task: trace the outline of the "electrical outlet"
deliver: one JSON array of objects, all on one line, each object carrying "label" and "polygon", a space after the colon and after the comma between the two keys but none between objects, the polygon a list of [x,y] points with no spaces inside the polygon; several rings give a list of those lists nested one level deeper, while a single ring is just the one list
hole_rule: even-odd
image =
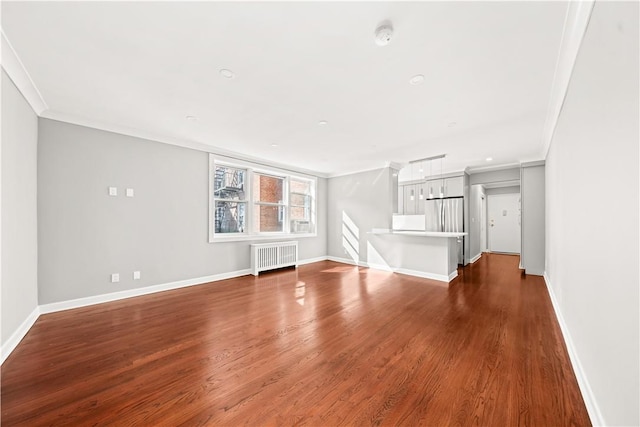
[{"label": "electrical outlet", "polygon": [[138,280],[141,279],[141,272],[139,271],[134,271],[133,274],[133,278],[134,280]]},{"label": "electrical outlet", "polygon": [[109,186],[108,191],[109,196],[117,196],[117,188],[115,187],[110,187]]},{"label": "electrical outlet", "polygon": [[111,282],[114,283],[119,282],[119,274],[117,273],[115,273],[111,275]]},{"label": "electrical outlet", "polygon": [[134,189],[132,188],[127,188],[126,191],[126,197],[134,197]]}]

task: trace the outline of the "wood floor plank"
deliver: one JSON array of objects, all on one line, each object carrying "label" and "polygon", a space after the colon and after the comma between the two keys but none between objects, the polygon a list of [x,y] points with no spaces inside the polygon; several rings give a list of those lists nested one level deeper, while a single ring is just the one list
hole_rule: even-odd
[{"label": "wood floor plank", "polygon": [[459,425],[586,426],[590,423],[542,277],[521,275],[516,256],[485,254],[479,261],[459,270],[459,277],[447,287],[438,282],[326,261],[281,271],[233,279],[41,316],[26,337],[3,364],[1,377],[2,425],[165,425],[169,426],[228,425]]}]

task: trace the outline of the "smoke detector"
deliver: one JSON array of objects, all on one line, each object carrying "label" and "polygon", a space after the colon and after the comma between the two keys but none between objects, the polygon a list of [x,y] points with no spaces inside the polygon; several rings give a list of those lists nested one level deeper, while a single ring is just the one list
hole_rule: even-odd
[{"label": "smoke detector", "polygon": [[375,31],[375,41],[377,45],[382,46],[386,46],[390,41],[392,37],[393,33],[393,28],[390,23],[386,22],[379,26]]}]

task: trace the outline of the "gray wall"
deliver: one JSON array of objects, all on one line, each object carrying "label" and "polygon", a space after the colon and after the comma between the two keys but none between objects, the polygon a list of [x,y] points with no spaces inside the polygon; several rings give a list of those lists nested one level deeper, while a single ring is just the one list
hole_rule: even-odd
[{"label": "gray wall", "polygon": [[[250,268],[249,242],[208,243],[208,153],[41,118],[39,122],[38,178],[39,266],[39,303],[44,304],[231,272]],[[326,179],[318,179],[318,238],[299,238],[299,252],[301,260],[326,256]],[[118,197],[107,196],[109,186],[118,187]],[[111,273],[120,273],[120,283],[110,283]],[[134,188],[135,198],[125,197],[125,188]],[[131,274],[136,270],[141,271],[142,279],[134,281]]]},{"label": "gray wall", "polygon": [[[338,177],[330,178],[328,184],[328,255],[336,258],[350,259],[355,262],[368,262],[368,243],[371,235],[366,234],[374,228],[390,228],[394,204],[393,200],[394,194],[392,187],[397,181],[393,176],[393,171],[390,167],[376,170]],[[350,238],[349,233],[353,234],[355,238],[352,243],[354,251],[350,253],[345,247]],[[352,223],[357,230],[353,230]]]},{"label": "gray wall", "polygon": [[639,319],[639,169],[639,57],[638,2],[596,2],[573,72],[571,82],[546,161],[546,272],[567,331],[570,344],[582,367],[582,377],[587,380],[603,419],[594,422],[622,426],[640,425]]},{"label": "gray wall", "polygon": [[2,205],[1,220],[1,342],[3,347],[20,326],[38,306],[37,293],[38,279],[37,262],[38,249],[37,234],[37,117],[3,69],[1,78],[2,90],[2,120],[1,201]]},{"label": "gray wall", "polygon": [[543,275],[545,270],[545,169],[544,165],[528,167],[522,167],[521,174],[521,266],[527,274]]}]

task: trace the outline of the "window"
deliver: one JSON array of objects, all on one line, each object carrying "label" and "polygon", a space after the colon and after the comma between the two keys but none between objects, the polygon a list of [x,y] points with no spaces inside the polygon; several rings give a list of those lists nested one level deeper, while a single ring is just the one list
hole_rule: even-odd
[{"label": "window", "polygon": [[236,161],[227,163],[224,159],[215,159],[211,154],[210,161],[210,208],[209,241],[260,238],[264,237],[294,234],[301,236],[306,235],[315,235],[315,193],[316,179],[292,175],[279,170],[254,169],[252,164]]},{"label": "window", "polygon": [[290,229],[292,233],[307,233],[312,232],[311,226],[312,222],[312,185],[311,181],[291,178],[289,187],[290,191],[289,195],[290,211]]},{"label": "window", "polygon": [[260,173],[255,173],[253,177],[253,187],[254,209],[253,219],[254,221],[254,230],[259,233],[268,232],[279,232],[281,233],[285,231],[285,217],[286,205],[284,199],[285,178],[281,177],[271,176]]},{"label": "window", "polygon": [[245,189],[245,179],[247,174],[247,170],[230,167],[222,165],[215,165],[213,184],[214,214],[214,233],[218,234],[231,233],[244,233],[246,228],[247,199]]}]

